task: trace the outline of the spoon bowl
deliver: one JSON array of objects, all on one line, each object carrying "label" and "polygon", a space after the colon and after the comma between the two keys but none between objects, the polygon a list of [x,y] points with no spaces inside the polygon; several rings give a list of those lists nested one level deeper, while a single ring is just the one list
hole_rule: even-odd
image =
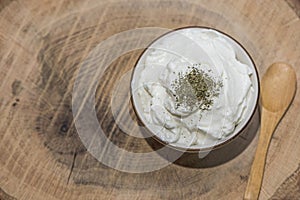
[{"label": "spoon bowl", "polygon": [[294,96],[296,89],[296,75],[294,69],[290,65],[283,63],[275,63],[268,69],[262,80],[261,86],[262,90],[262,104],[264,108],[272,112],[285,111],[291,102]]}]

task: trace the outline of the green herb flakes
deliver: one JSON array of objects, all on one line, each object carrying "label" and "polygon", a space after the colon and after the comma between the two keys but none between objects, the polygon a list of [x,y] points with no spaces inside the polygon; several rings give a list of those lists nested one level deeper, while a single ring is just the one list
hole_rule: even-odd
[{"label": "green herb flakes", "polygon": [[175,93],[174,95],[176,103],[176,108],[181,106],[191,110],[196,106],[202,110],[208,110],[212,107],[214,98],[219,96],[220,90],[223,86],[222,81],[217,81],[212,78],[208,73],[203,70],[196,68],[195,66],[191,67],[189,65],[188,69],[190,70],[186,73],[178,73],[178,78],[174,80],[172,84],[173,90]]}]

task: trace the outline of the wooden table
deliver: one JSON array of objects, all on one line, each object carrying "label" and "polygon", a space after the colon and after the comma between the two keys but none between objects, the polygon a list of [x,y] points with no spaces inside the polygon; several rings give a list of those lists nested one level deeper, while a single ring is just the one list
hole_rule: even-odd
[{"label": "wooden table", "polygon": [[[74,125],[71,103],[73,86],[78,70],[89,54],[98,44],[113,35],[128,30],[145,27],[158,27],[171,29],[191,25],[210,26],[226,32],[241,42],[253,57],[261,76],[270,64],[276,61],[285,61],[294,66],[298,77],[300,77],[300,2],[296,0],[261,0],[251,1],[241,0],[213,1],[191,0],[186,1],[172,0],[131,0],[127,1],[117,0],[104,1],[94,0],[1,0],[0,5],[0,138],[0,200],[25,199],[204,199],[242,199],[257,141],[258,116],[252,128],[252,134],[241,136],[234,142],[235,148],[229,148],[221,154],[209,158],[202,164],[188,156],[184,159],[154,172],[135,174],[117,171],[98,162],[86,149],[79,138]],[[300,199],[300,126],[300,97],[298,92],[289,110],[275,132],[269,151],[260,199]],[[119,147],[136,152],[145,152],[153,150],[146,140],[125,135],[115,123],[111,109],[112,90],[124,74],[132,69],[142,50],[135,50],[125,54],[113,62],[105,72],[105,76],[99,80],[96,95],[96,108],[99,121],[105,133]],[[124,84],[125,91],[129,91],[129,84]],[[131,117],[136,118],[133,111],[130,106]],[[123,107],[131,105],[125,100]],[[142,40],[138,34],[136,41]],[[137,131],[134,127],[131,132]]]}]

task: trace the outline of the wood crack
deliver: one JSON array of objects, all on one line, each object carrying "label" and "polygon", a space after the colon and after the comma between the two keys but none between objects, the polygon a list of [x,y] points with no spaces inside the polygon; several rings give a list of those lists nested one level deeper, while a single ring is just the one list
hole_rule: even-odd
[{"label": "wood crack", "polygon": [[67,182],[67,184],[69,184],[70,178],[72,174],[74,167],[77,154],[76,150],[75,152],[74,150],[74,154],[72,163],[70,171]]},{"label": "wood crack", "polygon": [[285,1],[288,5],[295,13],[298,17],[299,19],[300,17],[300,1],[298,0],[285,0]]}]

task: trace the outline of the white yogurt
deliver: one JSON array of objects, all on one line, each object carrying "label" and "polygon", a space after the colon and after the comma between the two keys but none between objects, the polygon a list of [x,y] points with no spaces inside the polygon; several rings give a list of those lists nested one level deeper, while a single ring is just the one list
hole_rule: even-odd
[{"label": "white yogurt", "polygon": [[[253,109],[253,103],[257,97],[253,85],[252,76],[254,72],[253,68],[237,59],[236,50],[229,41],[228,37],[214,30],[198,28],[185,28],[169,33],[162,37],[152,44],[142,56],[137,65],[132,80],[133,99],[138,108],[138,112],[144,123],[151,131],[164,141],[173,145],[188,148],[198,148],[210,146],[229,137],[233,134],[239,124],[249,118],[249,110]],[[223,85],[218,96],[213,98],[213,104],[209,110],[203,110],[196,106],[187,108],[188,107],[176,107],[176,101],[173,95],[174,89],[171,84],[178,78],[178,73],[187,73],[189,70],[188,65],[205,71],[216,80],[221,81]]]}]

